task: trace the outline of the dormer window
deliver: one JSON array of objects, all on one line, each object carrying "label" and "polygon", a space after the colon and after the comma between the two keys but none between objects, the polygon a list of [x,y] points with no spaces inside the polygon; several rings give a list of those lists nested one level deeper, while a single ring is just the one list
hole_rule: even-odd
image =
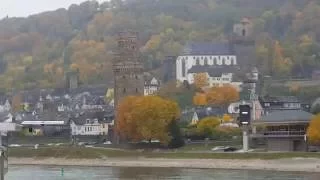
[{"label": "dormer window", "polygon": [[86,124],[90,124],[90,119],[87,119],[86,122]]}]

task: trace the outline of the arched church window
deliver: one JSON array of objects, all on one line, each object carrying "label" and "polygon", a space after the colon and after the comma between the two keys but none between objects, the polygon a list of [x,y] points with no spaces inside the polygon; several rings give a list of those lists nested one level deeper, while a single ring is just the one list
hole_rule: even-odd
[{"label": "arched church window", "polygon": [[204,64],[205,66],[208,65],[208,58],[206,56],[204,59]]},{"label": "arched church window", "polygon": [[200,59],[198,57],[196,60],[196,65],[200,65]]},{"label": "arched church window", "polygon": [[182,59],[182,76],[185,77],[186,75],[186,64],[185,59]]}]

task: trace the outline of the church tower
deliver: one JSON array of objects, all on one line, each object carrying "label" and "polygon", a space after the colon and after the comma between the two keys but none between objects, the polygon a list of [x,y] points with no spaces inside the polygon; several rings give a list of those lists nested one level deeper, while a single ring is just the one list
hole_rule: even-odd
[{"label": "church tower", "polygon": [[139,96],[144,94],[143,64],[141,62],[139,55],[138,38],[138,34],[135,32],[128,31],[126,32],[122,32],[118,34],[118,51],[115,57],[113,65],[114,79],[114,86],[115,108],[116,108],[122,99],[127,96]]}]

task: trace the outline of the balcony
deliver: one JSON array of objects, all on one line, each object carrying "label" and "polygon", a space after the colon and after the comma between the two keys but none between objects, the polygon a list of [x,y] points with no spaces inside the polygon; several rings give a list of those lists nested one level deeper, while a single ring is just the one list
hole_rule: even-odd
[{"label": "balcony", "polygon": [[266,131],[253,135],[255,137],[304,137],[306,133],[306,131],[302,131],[303,130],[299,131]]}]

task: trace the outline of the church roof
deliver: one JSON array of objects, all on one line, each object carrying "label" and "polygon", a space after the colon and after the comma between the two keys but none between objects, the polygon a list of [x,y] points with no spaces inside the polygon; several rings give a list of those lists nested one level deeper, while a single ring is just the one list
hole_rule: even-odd
[{"label": "church roof", "polygon": [[225,43],[218,43],[202,42],[199,42],[195,43],[188,43],[185,47],[184,51],[184,55],[233,55],[235,54],[230,45],[231,44]]}]

